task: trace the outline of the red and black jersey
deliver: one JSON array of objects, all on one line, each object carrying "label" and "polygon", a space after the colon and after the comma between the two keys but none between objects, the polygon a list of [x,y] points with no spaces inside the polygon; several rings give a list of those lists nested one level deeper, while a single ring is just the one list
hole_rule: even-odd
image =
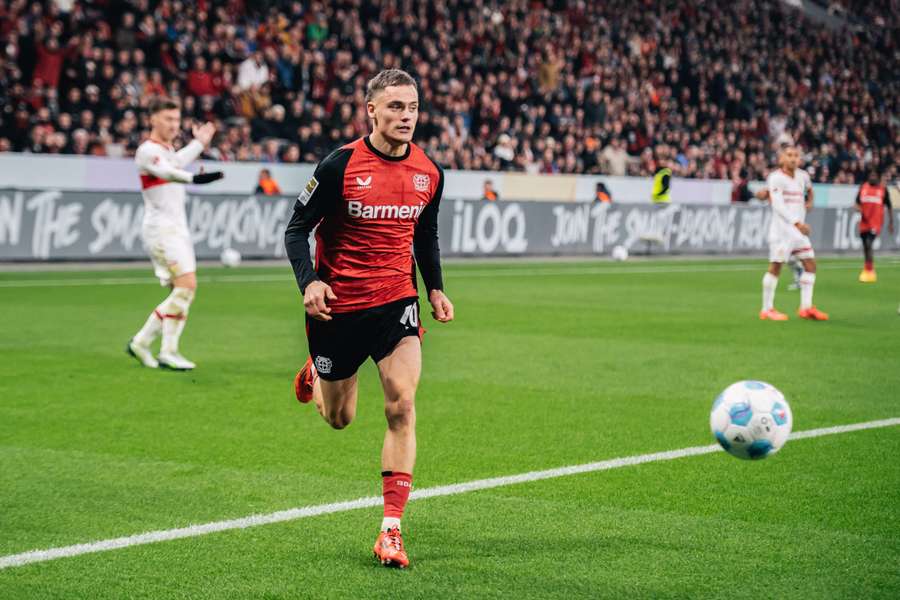
[{"label": "red and black jersey", "polygon": [[872,185],[867,182],[861,186],[856,198],[856,203],[860,207],[861,215],[859,229],[860,233],[873,232],[877,235],[882,229],[884,217],[884,208],[891,209],[891,203],[886,189],[884,185]]},{"label": "red and black jersey", "polygon": [[[319,163],[312,178],[299,196],[285,234],[285,247],[301,291],[310,283],[318,279],[330,285],[338,299],[328,302],[334,312],[350,312],[383,305],[404,298],[417,296],[415,273],[416,261],[428,291],[443,288],[438,241],[438,210],[443,188],[443,171],[415,144],[409,143],[405,155],[394,157],[379,152],[366,137],[341,147]],[[317,225],[315,269],[312,264],[308,241],[309,234]]]}]

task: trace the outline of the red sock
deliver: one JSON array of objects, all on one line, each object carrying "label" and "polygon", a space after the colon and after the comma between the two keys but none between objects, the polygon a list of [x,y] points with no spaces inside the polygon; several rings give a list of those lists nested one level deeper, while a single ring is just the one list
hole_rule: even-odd
[{"label": "red sock", "polygon": [[398,472],[382,471],[383,482],[384,516],[401,519],[411,490],[411,474]]},{"label": "red sock", "polygon": [[874,261],[869,260],[865,261],[865,270],[870,271],[874,270],[873,269],[873,262]]}]

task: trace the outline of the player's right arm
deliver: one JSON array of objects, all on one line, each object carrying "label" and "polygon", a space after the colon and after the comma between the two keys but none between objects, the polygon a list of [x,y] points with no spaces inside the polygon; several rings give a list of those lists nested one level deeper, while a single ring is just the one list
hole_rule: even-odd
[{"label": "player's right arm", "polygon": [[193,140],[175,153],[176,167],[184,167],[194,161],[202,154],[203,150],[209,146],[215,134],[215,126],[210,121],[202,125],[194,125],[192,128]]},{"label": "player's right arm", "polygon": [[329,285],[319,279],[313,264],[309,244],[309,235],[322,219],[333,212],[342,196],[344,171],[352,153],[351,149],[340,149],[327,157],[317,166],[313,176],[299,195],[294,206],[294,211],[285,231],[285,249],[292,266],[299,289],[304,296],[304,305],[308,314],[312,317],[321,320],[330,320],[331,309],[327,306],[327,301],[337,299]]},{"label": "player's right arm", "polygon": [[223,178],[224,174],[220,172],[201,173],[195,174],[181,168],[172,163],[159,145],[152,143],[145,143],[140,146],[135,156],[135,161],[140,171],[170,182],[204,184]]},{"label": "player's right arm", "polygon": [[160,146],[153,143],[144,143],[138,149],[135,156],[135,161],[140,170],[166,181],[184,183],[190,183],[193,179],[193,173],[180,168],[174,165],[170,162]]}]

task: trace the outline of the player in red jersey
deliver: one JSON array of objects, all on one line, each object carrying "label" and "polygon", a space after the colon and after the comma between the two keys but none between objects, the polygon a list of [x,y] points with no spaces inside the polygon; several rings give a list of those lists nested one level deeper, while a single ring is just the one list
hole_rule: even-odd
[{"label": "player in red jersey", "polygon": [[[421,329],[416,281],[416,263],[422,276],[436,321],[451,322],[455,309],[443,291],[438,240],[438,209],[443,187],[443,172],[412,140],[418,114],[418,92],[415,80],[401,69],[384,70],[367,83],[366,108],[374,129],[370,135],[341,147],[318,164],[313,177],[299,196],[285,235],[286,250],[304,299],[310,357],[295,378],[295,392],[300,403],[314,402],[320,415],[336,430],[348,426],[357,412],[357,370],[369,356],[377,364],[384,393],[387,428],[381,457],[384,516],[374,552],[384,565],[406,567],[409,561],[403,545],[400,522],[410,491],[416,451],[415,424],[415,395],[421,372]],[[316,226],[316,268],[311,261],[308,236]]]},{"label": "player in red jersey", "polygon": [[890,234],[894,234],[894,224],[892,208],[890,198],[886,188],[877,172],[873,170],[869,173],[868,180],[861,187],[856,197],[855,209],[861,213],[859,228],[859,233],[862,240],[865,260],[863,271],[859,274],[859,281],[865,283],[873,283],[878,280],[874,268],[873,249],[874,241],[880,233],[883,225],[885,211],[887,214]]}]

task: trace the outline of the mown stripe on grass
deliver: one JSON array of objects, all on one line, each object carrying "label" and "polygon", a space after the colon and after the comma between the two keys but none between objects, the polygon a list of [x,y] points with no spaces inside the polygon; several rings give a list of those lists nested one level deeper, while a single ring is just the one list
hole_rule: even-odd
[{"label": "mown stripe on grass", "polygon": [[[31,551],[0,557],[0,569],[20,566],[63,558],[191,537],[195,537],[217,532],[241,529],[382,505],[382,497],[365,497],[353,500],[291,509],[269,513],[166,530],[153,531],[129,536],[48,549]],[[410,495],[410,501],[436,497],[456,495],[476,491],[579,474],[610,470],[625,467],[708,454],[721,451],[720,447],[714,444],[620,458],[501,477],[491,478],[416,490]],[[900,425],[900,417],[815,429],[792,433],[790,440],[798,440]]]},{"label": "mown stripe on grass", "polygon": [[[765,271],[765,263],[761,261],[759,265],[704,265],[628,266],[606,266],[567,268],[550,267],[512,268],[461,270],[450,270],[444,275],[452,279],[510,277],[577,276],[608,275],[635,275],[684,273],[761,272]],[[141,285],[158,285],[158,279],[142,276],[127,277],[24,279],[10,279],[0,280],[0,288],[77,287],[94,286]],[[205,283],[288,283],[292,282],[290,272],[286,270],[284,274],[259,274],[203,275],[198,276],[198,281]],[[825,270],[856,270],[860,267],[855,264],[834,264],[821,266]]]}]

